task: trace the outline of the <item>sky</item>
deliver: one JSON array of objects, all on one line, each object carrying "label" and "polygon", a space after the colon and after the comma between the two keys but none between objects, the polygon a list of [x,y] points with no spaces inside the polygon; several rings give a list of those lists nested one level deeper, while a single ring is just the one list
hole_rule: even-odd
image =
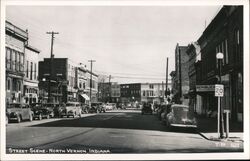
[{"label": "sky", "polygon": [[175,69],[175,48],[178,42],[182,46],[186,46],[192,42],[197,41],[206,27],[220,10],[221,6],[25,6],[6,6],[6,19],[12,23],[23,29],[28,29],[29,35],[29,45],[33,46],[41,51],[39,55],[39,60],[50,56],[51,35],[45,33],[51,31],[60,32],[55,36],[54,47],[54,54],[56,58],[62,57],[66,57],[77,64],[81,63],[86,64],[89,69],[90,65],[89,60],[96,60],[93,64],[93,71],[98,74],[105,76],[108,82],[108,74],[112,76],[111,82],[128,83],[133,83],[158,82],[160,83],[166,79],[166,59],[169,58],[168,74]]}]

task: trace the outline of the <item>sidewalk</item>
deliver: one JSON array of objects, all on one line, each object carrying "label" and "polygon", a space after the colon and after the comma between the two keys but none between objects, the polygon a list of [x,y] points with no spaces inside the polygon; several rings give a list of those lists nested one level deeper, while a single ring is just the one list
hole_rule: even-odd
[{"label": "sidewalk", "polygon": [[[229,138],[225,139],[218,139],[217,126],[217,118],[210,118],[203,116],[198,116],[197,119],[198,131],[200,134],[201,135],[208,140],[217,141],[226,141],[239,142],[243,142],[243,125],[242,123],[234,122],[230,121],[229,126]],[[227,133],[224,133],[224,137],[226,134]]]}]

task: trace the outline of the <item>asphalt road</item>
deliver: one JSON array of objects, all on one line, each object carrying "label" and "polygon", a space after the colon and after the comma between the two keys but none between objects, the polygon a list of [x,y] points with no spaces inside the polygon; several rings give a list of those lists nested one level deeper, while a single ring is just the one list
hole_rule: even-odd
[{"label": "asphalt road", "polygon": [[36,120],[31,122],[23,122],[19,124],[15,123],[11,123],[6,126],[6,153],[60,153],[78,153],[82,154],[89,153],[99,154],[112,153],[110,154],[119,153],[187,153],[222,152],[239,152],[243,151],[242,146],[237,144],[230,144],[230,145],[207,140],[194,130],[176,129],[173,131],[168,131],[164,125],[159,121],[155,115],[141,115],[139,110],[114,110],[106,113],[92,114],[85,114],[80,118],[45,119],[40,121]]}]

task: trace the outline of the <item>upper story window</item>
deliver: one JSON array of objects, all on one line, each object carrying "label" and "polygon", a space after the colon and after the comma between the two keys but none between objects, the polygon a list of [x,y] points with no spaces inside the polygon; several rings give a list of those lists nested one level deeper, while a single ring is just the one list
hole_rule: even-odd
[{"label": "upper story window", "polygon": [[240,61],[242,56],[241,49],[241,44],[242,44],[240,35],[240,31],[239,29],[235,29],[234,34],[234,60],[236,61]]},{"label": "upper story window", "polygon": [[30,80],[33,80],[33,62],[30,62]]},{"label": "upper story window", "polygon": [[151,83],[149,86],[150,89],[153,89],[154,87],[153,83],[152,85]]},{"label": "upper story window", "polygon": [[7,69],[11,69],[11,50],[8,48],[6,48],[6,67]]}]

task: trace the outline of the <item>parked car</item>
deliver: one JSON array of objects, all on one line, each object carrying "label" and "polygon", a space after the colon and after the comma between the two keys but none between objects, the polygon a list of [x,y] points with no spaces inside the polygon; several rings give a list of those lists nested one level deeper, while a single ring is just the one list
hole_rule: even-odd
[{"label": "parked car", "polygon": [[108,110],[113,110],[114,108],[113,104],[111,103],[106,103],[105,105],[105,109]]},{"label": "parked car", "polygon": [[77,116],[81,117],[81,115],[82,111],[80,103],[76,102],[70,102],[66,103],[65,107],[61,108],[63,109],[61,110],[59,115],[61,116],[59,117],[63,117],[65,116],[69,117],[73,117],[73,118]]},{"label": "parked car", "polygon": [[33,120],[33,116],[34,114],[29,105],[27,104],[15,103],[11,103],[7,105],[7,113],[9,113],[9,118],[8,116],[9,121],[15,121],[19,123],[23,120],[27,120],[31,121]]},{"label": "parked car", "polygon": [[50,111],[48,109],[44,108],[42,108],[34,110],[34,114],[33,118],[36,119],[36,118],[40,120],[43,118],[49,119],[50,117]]},{"label": "parked car", "polygon": [[164,106],[167,104],[163,104],[159,106],[156,110],[157,116],[159,120],[161,120],[161,116],[164,111]]},{"label": "parked car", "polygon": [[87,113],[89,113],[90,106],[87,104],[81,104],[82,114]]},{"label": "parked car", "polygon": [[47,118],[48,119],[54,117],[54,112],[53,110],[54,106],[51,106],[51,104],[34,103],[33,103],[31,104],[31,108],[34,113],[34,119],[36,119],[36,118],[40,120],[43,118]]},{"label": "parked car", "polygon": [[189,111],[189,107],[185,105],[177,104],[175,104],[171,106],[171,110],[169,114],[167,114],[166,120],[166,124],[168,128],[175,127],[184,127],[193,128],[197,128],[197,124],[196,119],[193,112]]},{"label": "parked car", "polygon": [[162,110],[163,110],[161,114],[161,120],[164,125],[166,122],[167,117],[166,119],[168,113],[171,111],[171,104],[166,104],[168,105],[164,104],[166,105],[162,105]]},{"label": "parked car", "polygon": [[9,114],[6,110],[6,120],[5,124],[7,125],[9,122]]},{"label": "parked car", "polygon": [[103,106],[105,105],[101,102],[93,102],[92,104],[91,102],[91,107],[89,111],[91,113],[107,112],[106,111],[106,106]]},{"label": "parked car", "polygon": [[144,103],[141,111],[142,116],[144,114],[151,114],[152,116],[153,112],[152,107],[150,103]]},{"label": "parked car", "polygon": [[59,111],[60,109],[62,105],[61,105],[58,103],[46,103],[42,105],[44,106],[44,107],[49,110],[50,114],[49,113],[50,117],[54,117],[57,116],[58,118],[59,113],[58,109]]}]

